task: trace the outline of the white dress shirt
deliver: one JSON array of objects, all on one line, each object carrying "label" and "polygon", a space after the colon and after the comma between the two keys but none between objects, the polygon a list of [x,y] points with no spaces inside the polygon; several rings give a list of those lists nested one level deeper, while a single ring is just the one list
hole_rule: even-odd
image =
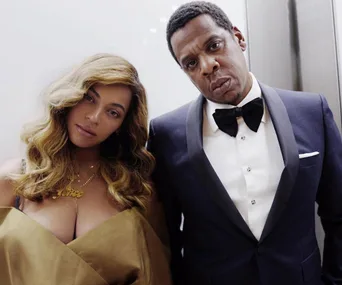
[{"label": "white dress shirt", "polygon": [[[281,151],[275,130],[265,103],[264,105],[264,113],[259,128],[257,132],[252,131],[245,123],[242,117],[237,118],[238,126],[238,132],[235,138],[221,131],[218,127],[212,115],[216,109],[231,108],[237,107],[232,105],[215,103],[207,100],[203,108],[203,147],[206,155],[215,171],[236,207],[254,235],[259,240],[272,204],[279,182],[281,174],[284,168],[284,164]],[[253,74],[250,73],[253,79],[252,87],[247,96],[236,106],[241,107],[256,98],[262,97],[261,90],[258,83]]]}]

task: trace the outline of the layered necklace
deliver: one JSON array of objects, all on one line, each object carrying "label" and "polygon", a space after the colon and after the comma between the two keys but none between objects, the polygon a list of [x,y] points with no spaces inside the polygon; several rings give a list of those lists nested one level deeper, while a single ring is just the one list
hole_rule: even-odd
[{"label": "layered necklace", "polygon": [[65,189],[58,190],[56,194],[57,195],[52,196],[52,199],[57,199],[60,197],[69,197],[78,199],[82,197],[84,195],[84,191],[80,190],[84,187],[90,183],[96,176],[98,172],[98,168],[97,167],[99,163],[95,164],[97,165],[90,165],[89,169],[93,169],[96,168],[96,170],[91,172],[93,173],[86,179],[86,181],[76,188],[75,186],[72,186],[75,180],[79,183],[81,183],[80,171],[76,173],[76,180],[74,176],[70,179],[70,183],[67,185]]}]

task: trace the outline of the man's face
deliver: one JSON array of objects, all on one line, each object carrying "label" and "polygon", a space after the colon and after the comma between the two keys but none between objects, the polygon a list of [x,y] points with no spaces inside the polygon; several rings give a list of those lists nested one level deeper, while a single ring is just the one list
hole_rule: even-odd
[{"label": "man's face", "polygon": [[240,31],[234,27],[232,34],[217,25],[209,15],[200,15],[189,22],[182,28],[175,32],[171,38],[171,44],[179,64],[195,85],[206,98],[214,102],[227,104],[238,105],[251,89],[252,82],[243,53],[246,48],[246,44]]}]

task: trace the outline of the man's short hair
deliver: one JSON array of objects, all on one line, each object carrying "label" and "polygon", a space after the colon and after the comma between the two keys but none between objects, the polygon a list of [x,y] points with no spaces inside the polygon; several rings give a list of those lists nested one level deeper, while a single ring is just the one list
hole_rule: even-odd
[{"label": "man's short hair", "polygon": [[167,39],[168,47],[174,59],[178,62],[173,50],[171,43],[171,38],[174,33],[185,26],[188,22],[197,17],[201,15],[206,14],[210,16],[218,26],[232,33],[233,29],[233,25],[223,10],[216,5],[212,3],[203,1],[195,1],[181,5],[173,14],[172,14],[168,22],[167,29]]}]

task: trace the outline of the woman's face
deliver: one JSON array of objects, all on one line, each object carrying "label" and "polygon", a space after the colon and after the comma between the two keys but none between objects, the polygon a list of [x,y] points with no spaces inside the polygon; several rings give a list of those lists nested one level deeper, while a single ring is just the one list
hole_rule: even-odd
[{"label": "woman's face", "polygon": [[69,138],[74,145],[81,148],[89,148],[98,146],[121,127],[129,108],[132,98],[132,93],[128,86],[120,85],[108,85],[96,84],[91,87],[80,102],[69,111],[67,118],[67,125]]}]

